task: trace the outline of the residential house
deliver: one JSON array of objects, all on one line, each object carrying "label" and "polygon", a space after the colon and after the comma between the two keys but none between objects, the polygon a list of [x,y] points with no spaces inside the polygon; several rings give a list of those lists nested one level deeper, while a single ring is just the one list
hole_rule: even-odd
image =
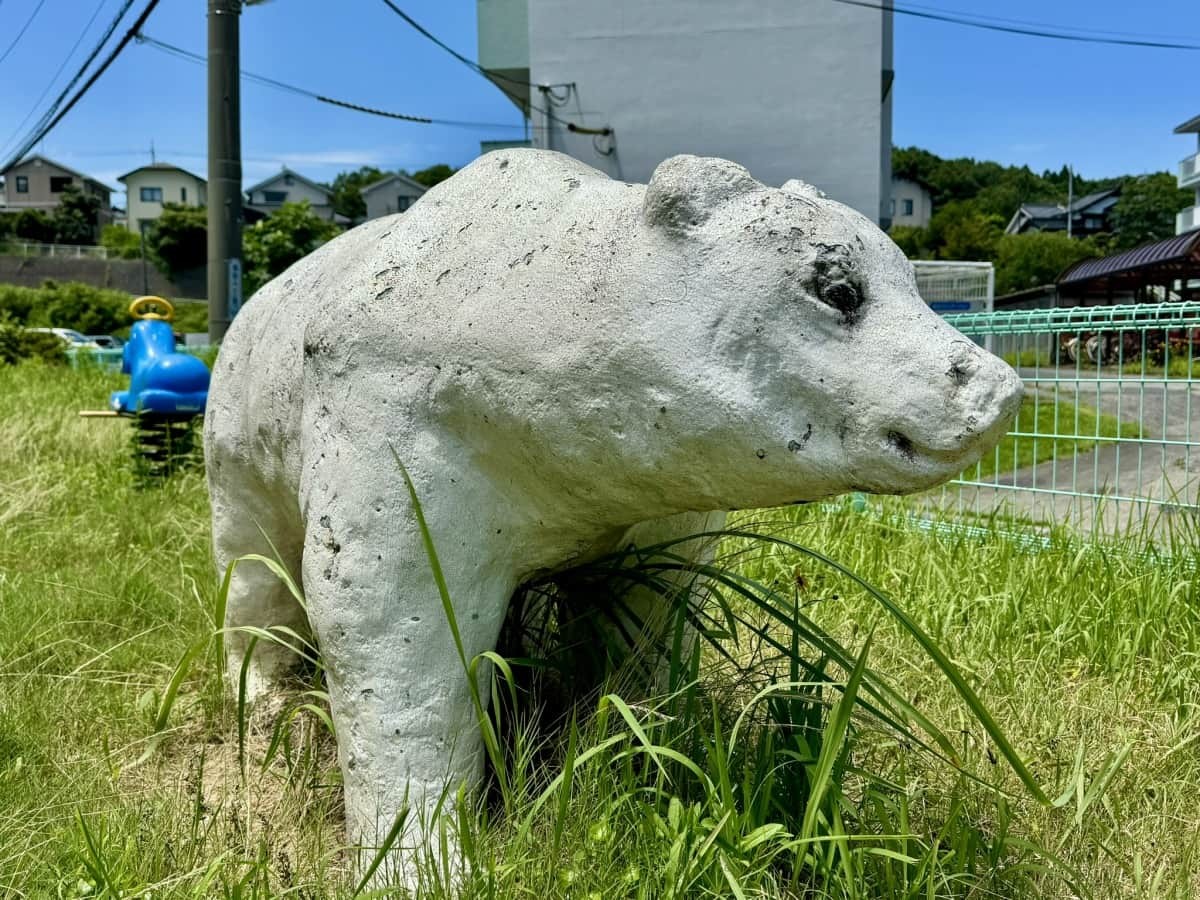
[{"label": "residential house", "polygon": [[1093,193],[1074,200],[1069,207],[1061,204],[1023,204],[1013,216],[1006,228],[1006,234],[1018,234],[1030,231],[1068,231],[1068,215],[1070,215],[1072,236],[1081,238],[1095,234],[1112,231],[1111,213],[1119,199],[1120,186]]},{"label": "residential house", "polygon": [[836,3],[763,3],[759,0],[696,4],[693,0],[608,0],[477,0],[479,61],[498,85],[530,119],[534,146],[564,152],[625,182],[646,182],[661,160],[681,152],[736,160],[767,185],[800,177],[887,227],[891,216],[891,160],[892,16],[890,0],[871,6]]},{"label": "residential house", "polygon": [[373,183],[362,189],[361,193],[366,206],[366,219],[374,219],[391,214],[404,212],[423,195],[427,188],[404,174],[395,173]]},{"label": "residential house", "polygon": [[246,190],[248,218],[268,215],[286,203],[295,203],[307,200],[314,214],[330,221],[346,222],[345,217],[335,215],[332,189],[312,181],[284,166],[280,172]]},{"label": "residential house", "polygon": [[0,201],[0,213],[17,213],[29,209],[51,212],[59,206],[62,193],[69,187],[74,187],[86,194],[96,197],[101,201],[96,229],[112,222],[111,193],[112,189],[93,178],[40,155],[34,155],[15,164],[2,173],[6,191]]},{"label": "residential house", "polygon": [[892,182],[891,207],[891,225],[922,227],[928,226],[932,213],[932,195],[928,186],[921,181],[893,177]]},{"label": "residential house", "polygon": [[138,168],[119,177],[118,181],[125,185],[127,194],[127,212],[125,225],[129,230],[137,232],[147,223],[156,220],[161,216],[164,204],[178,204],[188,206],[205,206],[207,202],[207,182],[202,178],[180,167],[164,162],[157,162]]},{"label": "residential house", "polygon": [[1197,152],[1180,161],[1178,175],[1178,186],[1184,189],[1195,188],[1195,201],[1194,205],[1180,212],[1176,219],[1176,234],[1182,234],[1200,227],[1200,114],[1174,129],[1176,134],[1197,134]]}]

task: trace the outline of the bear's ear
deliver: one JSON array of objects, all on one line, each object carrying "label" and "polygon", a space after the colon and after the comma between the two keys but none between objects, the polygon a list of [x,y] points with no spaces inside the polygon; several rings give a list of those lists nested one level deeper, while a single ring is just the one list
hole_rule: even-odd
[{"label": "bear's ear", "polygon": [[782,185],[781,190],[786,193],[796,197],[810,199],[818,199],[822,200],[827,199],[827,195],[816,187],[798,179],[790,179]]},{"label": "bear's ear", "polygon": [[664,160],[655,170],[648,185],[643,208],[643,217],[648,224],[673,232],[684,232],[703,223],[715,209],[728,200],[763,187],[745,168],[727,160],[680,155]]}]

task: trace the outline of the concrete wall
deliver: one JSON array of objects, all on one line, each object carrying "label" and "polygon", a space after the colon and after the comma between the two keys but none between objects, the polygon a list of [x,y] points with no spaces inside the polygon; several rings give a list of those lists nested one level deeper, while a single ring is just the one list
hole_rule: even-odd
[{"label": "concrete wall", "polygon": [[[205,183],[188,173],[180,170],[162,169],[147,169],[132,173],[124,180],[127,191],[127,208],[126,227],[133,232],[139,231],[141,221],[153,221],[162,215],[163,203],[184,204],[190,206],[202,206],[207,204]],[[142,201],[140,196],[142,188],[161,188],[164,202]]]},{"label": "concrete wall", "polygon": [[529,62],[528,0],[477,0],[477,11],[479,40],[478,62],[483,68],[497,70],[527,69]]},{"label": "concrete wall", "polygon": [[[143,270],[140,260],[108,260],[65,258],[32,258],[0,255],[0,284],[10,284],[27,287],[37,287],[47,280],[80,282],[97,287],[125,291],[135,295],[143,294]],[[147,269],[149,293],[171,298],[182,297],[204,300],[207,295],[204,267],[173,282],[161,274],[151,263]]]},{"label": "concrete wall", "polygon": [[[758,179],[775,186],[794,176],[804,179],[877,221],[886,218],[890,200],[890,92],[884,101],[885,68],[891,67],[889,14],[830,2],[797,3],[791,0],[613,0],[528,0],[530,79],[536,83],[575,82],[578,93],[551,110],[558,118],[592,127],[611,126],[616,130],[613,139],[569,133],[564,126],[533,114],[534,145],[564,151],[625,181],[646,181],[662,159],[683,152],[730,158],[746,166]],[[535,91],[535,104],[545,106],[548,97]],[[481,11],[491,0],[478,0]]]},{"label": "concrete wall", "polygon": [[[930,192],[920,184],[906,179],[893,179],[892,184],[892,225],[922,227],[927,226],[932,215],[932,202]],[[906,200],[912,203],[912,213],[906,213]]]}]

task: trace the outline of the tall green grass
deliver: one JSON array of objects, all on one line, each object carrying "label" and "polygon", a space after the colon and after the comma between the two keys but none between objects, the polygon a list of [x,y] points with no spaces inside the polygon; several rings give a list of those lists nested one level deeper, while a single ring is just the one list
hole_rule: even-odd
[{"label": "tall green grass", "polygon": [[[818,549],[843,570],[781,543],[729,536],[717,554],[734,573],[771,591],[784,614],[803,615],[842,649],[838,657],[792,646],[796,631],[747,599],[729,604],[747,623],[715,622],[729,657],[712,648],[677,664],[671,695],[641,703],[619,676],[551,721],[523,696],[500,705],[498,763],[504,773],[502,796],[463,797],[450,827],[470,860],[464,896],[635,897],[747,896],[946,897],[1194,896],[1197,886],[1200,648],[1195,572],[1181,553],[1166,557],[1145,546],[1096,550],[1056,532],[1041,553],[1006,535],[935,537],[891,517],[805,507],[743,516],[734,525]],[[340,792],[318,670],[279,707],[247,711],[223,691],[216,642],[219,594],[208,551],[205,499],[199,475],[185,473],[157,491],[137,490],[128,462],[126,423],[76,419],[115,385],[107,376],[21,366],[0,371],[0,838],[0,892],[20,896],[349,896],[360,880],[340,830]],[[938,661],[862,582],[895,600],[914,626],[944,653],[1055,802],[1045,805],[1030,792]],[[950,743],[951,753],[920,723],[896,729],[874,691],[915,710]],[[426,859],[423,896],[445,896],[447,875]]]}]

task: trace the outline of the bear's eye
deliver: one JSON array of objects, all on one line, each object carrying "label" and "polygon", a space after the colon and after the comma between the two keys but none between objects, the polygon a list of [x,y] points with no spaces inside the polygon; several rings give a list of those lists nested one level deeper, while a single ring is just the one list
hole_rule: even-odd
[{"label": "bear's eye", "polygon": [[863,302],[863,293],[851,263],[849,255],[843,247],[818,245],[820,251],[814,261],[813,272],[807,287],[814,298],[842,314],[842,324],[852,324],[857,320],[859,310]]},{"label": "bear's eye", "polygon": [[857,319],[859,309],[862,303],[862,294],[857,284],[841,267],[833,266],[818,272],[815,287],[815,293],[820,301],[841,313],[843,324],[853,324]]},{"label": "bear's eye", "polygon": [[821,298],[823,302],[849,316],[860,306],[861,302],[860,294],[856,286],[848,281],[840,280],[822,285]]}]

